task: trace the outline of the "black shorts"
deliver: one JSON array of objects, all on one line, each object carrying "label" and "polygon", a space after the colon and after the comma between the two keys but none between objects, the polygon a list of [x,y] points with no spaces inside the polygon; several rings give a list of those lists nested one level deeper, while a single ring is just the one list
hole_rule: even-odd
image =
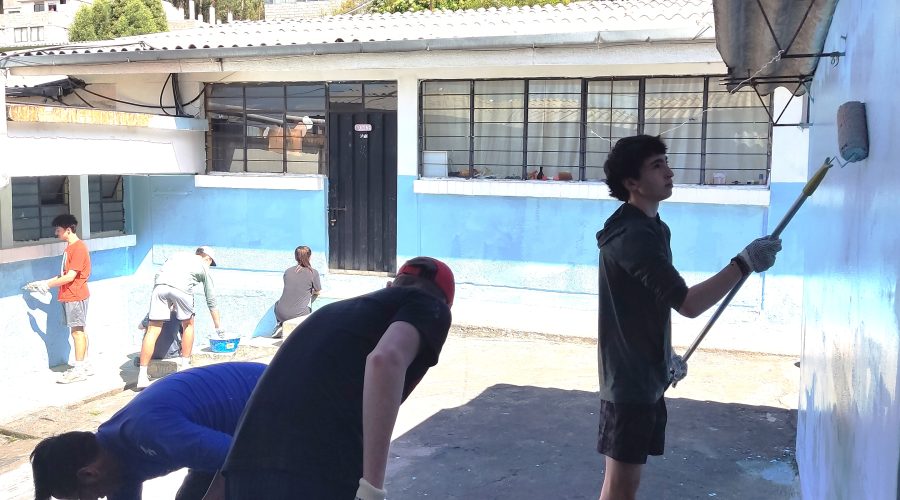
[{"label": "black shorts", "polygon": [[667,419],[667,412],[664,400],[662,396],[656,403],[648,404],[615,403],[601,399],[597,451],[602,454],[621,462],[632,464],[645,464],[649,455],[658,456],[664,454],[665,430]]}]

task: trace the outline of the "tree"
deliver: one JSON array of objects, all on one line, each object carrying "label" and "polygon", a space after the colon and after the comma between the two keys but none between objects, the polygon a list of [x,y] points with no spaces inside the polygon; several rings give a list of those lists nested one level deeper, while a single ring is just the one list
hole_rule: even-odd
[{"label": "tree", "polygon": [[69,39],[74,42],[102,40],[107,40],[120,37],[167,31],[168,25],[160,0],[95,0],[92,5],[84,5],[77,11],[73,22],[69,29]]},{"label": "tree", "polygon": [[370,12],[389,13],[428,10],[458,10],[497,7],[529,6],[562,3],[567,4],[571,0],[374,0],[368,9]]}]

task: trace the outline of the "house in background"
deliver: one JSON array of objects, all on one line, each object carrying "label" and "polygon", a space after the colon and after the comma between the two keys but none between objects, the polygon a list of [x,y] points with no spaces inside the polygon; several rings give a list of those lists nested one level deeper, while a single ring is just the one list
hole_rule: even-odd
[{"label": "house in background", "polygon": [[[83,6],[92,4],[94,0],[6,0],[0,11],[0,47],[12,48],[61,45],[69,42],[68,31],[76,12]],[[174,7],[168,0],[163,0],[162,4],[169,26],[169,30],[193,28],[203,25],[202,21],[184,19],[184,14],[181,9]]]},{"label": "house in background", "polygon": [[89,5],[91,1],[79,0],[5,0],[3,9],[0,13],[0,47],[25,47],[42,46],[63,44],[68,42],[68,28],[74,19],[74,15],[82,5]]},{"label": "house in background", "polygon": [[[681,0],[661,8],[650,0],[627,0],[522,8],[330,17],[304,21],[245,22],[123,39],[84,46],[1,54],[0,65],[14,77],[67,74],[75,86],[59,84],[62,107],[36,97],[8,97],[0,137],[11,182],[0,194],[0,269],[7,277],[0,286],[1,336],[17,334],[24,364],[37,365],[46,354],[41,338],[20,334],[44,327],[39,305],[23,301],[19,286],[58,267],[59,244],[16,236],[64,205],[91,225],[84,229],[95,257],[91,320],[98,344],[120,341],[143,314],[153,270],[171,253],[209,243],[217,249],[216,283],[225,295],[219,305],[230,330],[246,335],[259,330],[263,317],[280,292],[282,272],[298,244],[310,245],[328,296],[340,298],[382,286],[403,260],[425,253],[448,261],[459,283],[453,319],[458,323],[593,337],[596,333],[596,232],[620,203],[608,196],[601,168],[615,140],[635,133],[663,134],[679,186],[661,213],[672,228],[675,262],[692,284],[716,272],[750,240],[768,233],[797,195],[807,177],[805,102],[783,89],[764,97],[747,87],[731,93],[721,84],[728,71],[717,50],[711,1]],[[741,328],[720,328],[704,345],[735,349],[799,353],[803,258],[801,240],[785,236],[785,250],[771,273],[750,278],[725,320]],[[702,325],[703,319],[676,323],[676,344],[686,345]],[[91,203],[124,227],[111,233],[91,215]],[[64,361],[62,353],[49,348],[51,363]]]}]

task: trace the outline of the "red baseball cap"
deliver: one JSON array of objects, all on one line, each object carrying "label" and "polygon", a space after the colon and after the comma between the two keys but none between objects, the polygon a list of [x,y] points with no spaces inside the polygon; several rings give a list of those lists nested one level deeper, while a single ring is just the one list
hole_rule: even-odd
[{"label": "red baseball cap", "polygon": [[430,257],[419,256],[409,260],[398,269],[397,275],[408,275],[417,276],[432,281],[444,294],[447,300],[448,305],[452,307],[455,291],[455,282],[453,273],[449,267],[441,261]]}]

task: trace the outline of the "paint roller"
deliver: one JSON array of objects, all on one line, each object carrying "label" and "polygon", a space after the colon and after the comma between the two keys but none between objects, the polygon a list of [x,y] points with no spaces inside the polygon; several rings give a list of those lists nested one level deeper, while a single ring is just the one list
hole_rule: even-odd
[{"label": "paint roller", "polygon": [[[836,120],[838,135],[838,143],[841,156],[848,162],[857,162],[867,158],[869,149],[865,107],[864,103],[857,101],[850,101],[839,106]],[[801,193],[771,234],[774,238],[779,236],[803,204],[815,191],[831,167],[834,159],[829,157],[809,180],[803,188]],[[743,277],[726,296],[694,341],[684,353],[683,358],[686,363],[750,275]]]}]

